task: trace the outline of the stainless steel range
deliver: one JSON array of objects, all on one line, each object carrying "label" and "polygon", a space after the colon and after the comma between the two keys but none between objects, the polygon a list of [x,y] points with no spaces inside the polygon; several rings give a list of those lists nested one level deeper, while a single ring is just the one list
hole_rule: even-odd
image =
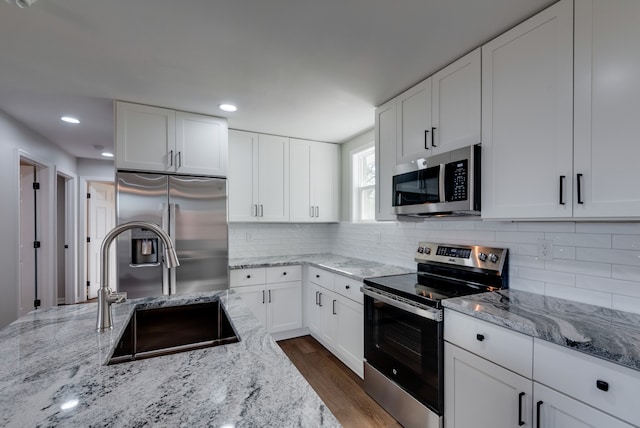
[{"label": "stainless steel range", "polygon": [[420,242],[416,253],[417,273],[379,277],[365,279],[362,289],[365,296],[365,360],[364,385],[367,392],[405,427],[415,427],[430,428],[443,426],[443,388],[444,384],[443,351],[443,299],[508,288],[508,250],[478,246],[452,245]]}]

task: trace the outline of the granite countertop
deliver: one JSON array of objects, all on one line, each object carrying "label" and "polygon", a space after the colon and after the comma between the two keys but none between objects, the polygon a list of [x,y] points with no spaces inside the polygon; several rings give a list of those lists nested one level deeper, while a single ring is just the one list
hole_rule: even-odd
[{"label": "granite countertop", "polygon": [[229,260],[229,265],[230,269],[235,269],[278,266],[298,264],[308,264],[321,268],[361,281],[366,278],[380,276],[401,274],[415,272],[415,268],[412,269],[360,259],[327,253],[315,254],[267,257],[235,258]]},{"label": "granite countertop", "polygon": [[516,290],[503,290],[443,300],[443,306],[510,329],[633,369],[640,370],[640,315]]},{"label": "granite countertop", "polygon": [[[0,426],[23,427],[67,426],[210,426],[245,427],[268,426],[317,426],[336,427],[341,426],[321,400],[234,291],[221,291],[184,296],[138,299],[114,305],[114,330],[103,333],[95,333],[96,304],[80,304],[35,311],[15,321],[0,332]],[[107,366],[106,361],[136,305],[151,307],[210,301],[220,298],[241,340],[237,343]]]}]

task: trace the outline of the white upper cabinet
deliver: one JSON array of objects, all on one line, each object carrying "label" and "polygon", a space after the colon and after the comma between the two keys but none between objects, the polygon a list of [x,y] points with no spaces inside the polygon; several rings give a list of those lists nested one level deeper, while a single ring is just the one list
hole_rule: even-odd
[{"label": "white upper cabinet", "polygon": [[244,222],[289,222],[289,138],[232,130],[229,133],[229,174],[228,178],[229,198],[229,221]]},{"label": "white upper cabinet", "polygon": [[636,0],[577,0],[575,6],[575,120],[574,137],[575,155],[573,180],[579,180],[580,194],[575,189],[574,217],[640,217],[640,169],[637,164],[640,157],[640,145],[638,141],[638,121],[640,110],[640,51],[636,46],[640,38],[640,26],[637,21],[640,16],[640,3]]},{"label": "white upper cabinet", "polygon": [[214,117],[182,112],[176,112],[176,130],[175,147],[176,153],[175,172],[183,174],[212,175],[223,177],[227,176],[228,144],[228,130],[226,120]]},{"label": "white upper cabinet", "polygon": [[482,48],[482,218],[559,218],[572,216],[573,104],[573,15],[572,0],[562,0],[486,44]]},{"label": "white upper cabinet", "polygon": [[481,139],[481,49],[478,48],[438,72],[431,77],[432,93],[432,106],[431,110],[432,128],[429,136],[432,154],[444,152],[480,143]]},{"label": "white upper cabinet", "polygon": [[376,171],[375,198],[376,210],[375,217],[377,221],[390,220],[395,220],[396,216],[392,212],[392,177],[394,173],[396,162],[396,140],[397,136],[396,129],[397,121],[396,110],[396,99],[393,99],[375,109],[375,165]]},{"label": "white upper cabinet", "polygon": [[291,139],[290,144],[290,222],[337,222],[339,218],[339,146],[335,144],[301,140]]},{"label": "white upper cabinet", "polygon": [[226,176],[227,168],[227,139],[228,132],[226,119],[176,111],[164,108],[121,102],[117,101],[116,106],[116,169],[124,169],[157,172],[219,176]]},{"label": "white upper cabinet", "polygon": [[417,85],[413,87],[396,97],[397,107],[397,127],[396,164],[400,164],[405,163],[420,157],[425,157],[430,155],[432,125],[431,124],[431,78],[428,78]]}]

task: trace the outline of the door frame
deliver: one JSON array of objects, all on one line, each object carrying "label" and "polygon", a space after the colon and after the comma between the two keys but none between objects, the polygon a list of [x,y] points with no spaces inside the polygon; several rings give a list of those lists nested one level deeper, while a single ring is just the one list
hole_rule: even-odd
[{"label": "door frame", "polygon": [[[88,237],[87,222],[88,211],[87,210],[86,195],[88,188],[88,183],[92,181],[107,182],[113,183],[115,188],[116,184],[114,175],[110,177],[98,176],[80,176],[79,189],[78,193],[81,203],[78,203],[78,237],[77,241],[78,245],[78,269],[77,302],[87,301],[87,289],[86,284],[88,279],[87,264],[88,263],[86,242]],[[117,217],[115,212],[114,214],[117,223]],[[115,203],[117,208],[117,195]]]},{"label": "door frame", "polygon": [[[77,236],[78,232],[77,223],[77,197],[78,193],[77,182],[77,175],[61,168],[56,168],[56,177],[62,177],[65,181],[65,234],[62,238],[68,247],[65,257],[65,304],[74,304],[79,302],[78,295],[78,272],[77,265],[78,261],[77,242]],[[56,202],[59,196],[56,192]],[[61,238],[56,235],[58,241]]]},{"label": "door frame", "polygon": [[[20,226],[19,214],[20,194],[20,170],[19,166],[21,160],[36,165],[39,169],[38,181],[42,192],[38,194],[38,209],[37,213],[41,230],[38,235],[41,245],[38,257],[39,264],[37,277],[42,309],[57,305],[57,288],[54,280],[57,270],[54,262],[55,246],[56,215],[54,210],[55,184],[55,165],[18,147],[15,152],[15,164],[17,168],[16,182],[19,186],[16,190],[14,203],[18,210],[14,225],[17,231]],[[18,281],[16,285],[19,299],[20,288],[22,281],[20,269],[18,267]],[[16,242],[16,251],[20,252],[20,237]],[[16,307],[19,307],[19,300],[16,300]]]}]

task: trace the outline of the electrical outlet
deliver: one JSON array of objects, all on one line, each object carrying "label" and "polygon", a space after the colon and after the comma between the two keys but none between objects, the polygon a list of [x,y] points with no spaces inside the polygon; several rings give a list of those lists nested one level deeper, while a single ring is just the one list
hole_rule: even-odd
[{"label": "electrical outlet", "polygon": [[250,232],[246,232],[246,241],[251,241],[252,239],[252,237]]},{"label": "electrical outlet", "polygon": [[551,240],[538,239],[538,249],[537,253],[539,259],[544,260],[551,260],[553,257],[553,245]]}]

